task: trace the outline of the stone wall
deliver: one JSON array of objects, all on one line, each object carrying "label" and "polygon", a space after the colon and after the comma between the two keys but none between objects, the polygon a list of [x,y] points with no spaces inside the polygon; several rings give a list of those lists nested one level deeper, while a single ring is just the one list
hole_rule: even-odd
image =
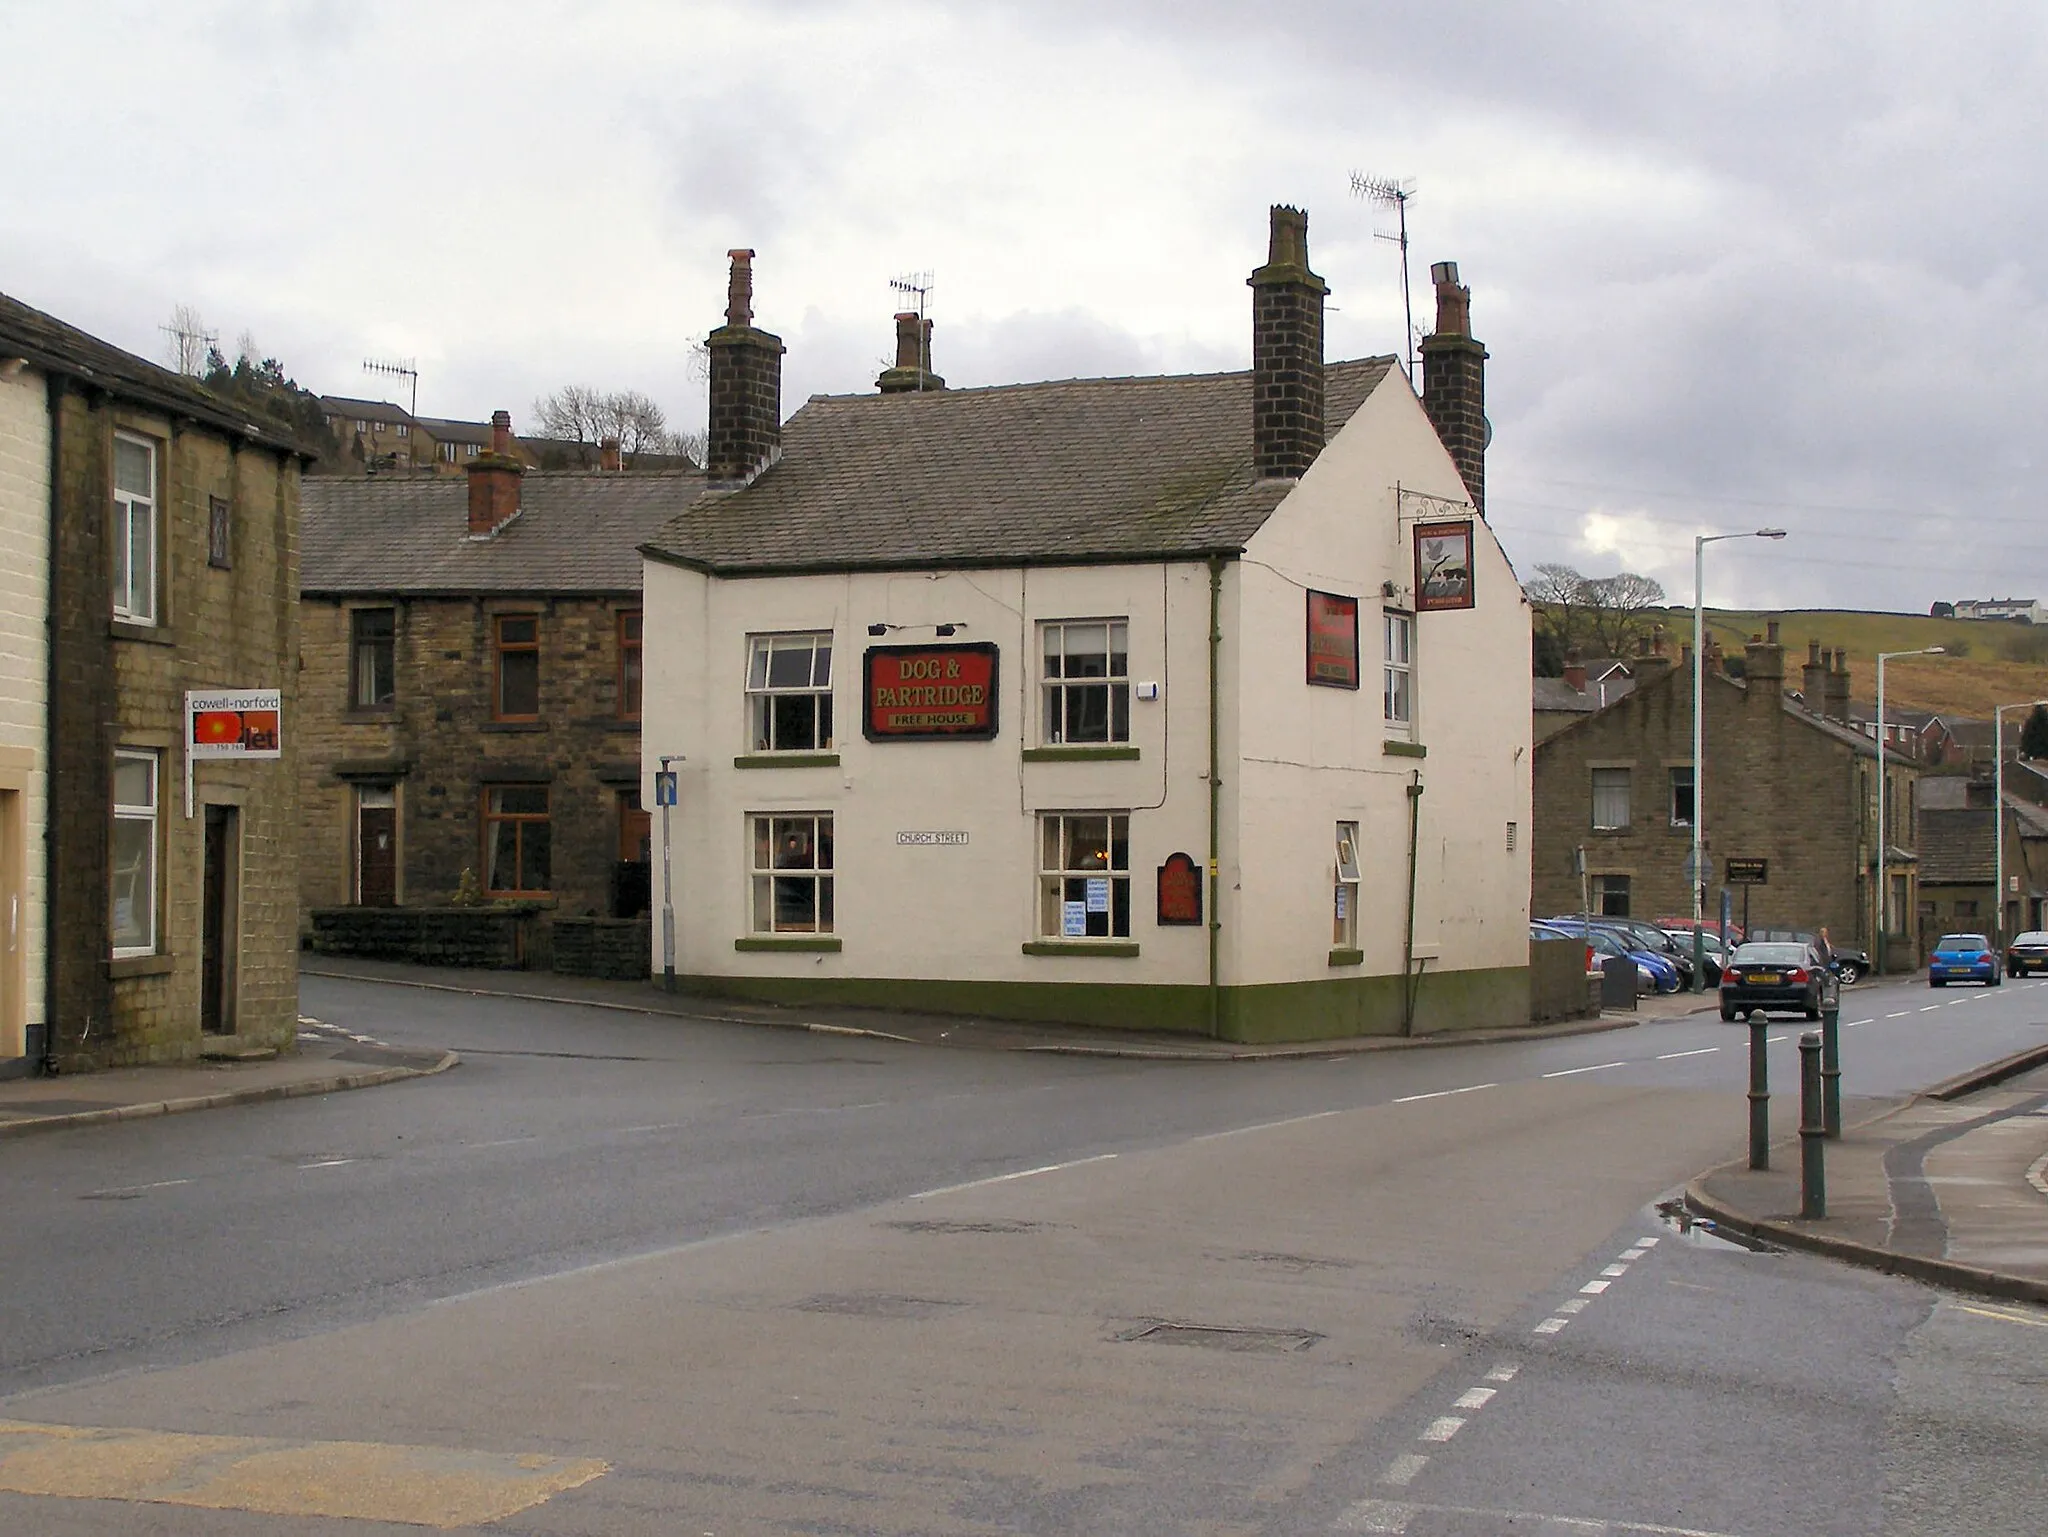
[{"label": "stone wall", "polygon": [[[619,847],[620,796],[637,793],[641,723],[620,715],[618,614],[640,608],[638,592],[585,597],[346,597],[310,594],[303,599],[302,906],[308,911],[356,902],[355,803],[359,785],[389,786],[395,791],[398,811],[398,903],[430,906],[451,901],[466,870],[485,878],[483,794],[494,783],[548,786],[552,891],[541,905],[546,915],[609,916]],[[541,717],[535,723],[493,720],[493,618],[509,612],[539,616]],[[350,612],[358,607],[394,610],[395,699],[387,709],[349,709]]]},{"label": "stone wall", "polygon": [[527,910],[490,908],[371,908],[354,906],[313,910],[308,914],[311,949],[320,954],[405,961],[423,965],[489,969],[518,969],[527,964],[527,948],[534,915]]},{"label": "stone wall", "polygon": [[[1783,706],[1777,693],[1709,673],[1705,727],[1705,832],[1714,869],[1708,912],[1717,915],[1720,880],[1730,856],[1768,859],[1768,884],[1749,888],[1751,925],[1827,929],[1835,940],[1875,952],[1875,900],[1869,871],[1874,854],[1875,758],[1845,733]],[[1691,765],[1691,677],[1687,668],[1645,683],[1620,702],[1538,743],[1535,749],[1532,912],[1539,916],[1578,911],[1581,898],[1573,851],[1583,844],[1589,873],[1627,875],[1631,884],[1630,916],[1652,918],[1690,914],[1691,901],[1682,866],[1691,846],[1691,825],[1671,820],[1670,769]],[[1624,767],[1631,776],[1631,815],[1628,827],[1611,831],[1592,828],[1592,770]],[[1916,771],[1894,763],[1888,784],[1893,845],[1911,849]],[[1910,880],[1904,912],[1891,914],[1894,934],[1913,928],[1915,903]],[[1743,891],[1734,890],[1735,917],[1743,918]]]},{"label": "stone wall", "polygon": [[1598,981],[1587,979],[1584,944],[1570,940],[1531,941],[1529,977],[1530,995],[1530,1023],[1536,1025],[1597,1016]]},{"label": "stone wall", "polygon": [[[233,1034],[248,1045],[286,1046],[296,1037],[298,860],[297,565],[299,463],[295,456],[73,387],[59,397],[58,494],[62,500],[53,667],[56,756],[52,805],[53,933],[61,936],[51,1008],[55,1059],[72,1068],[190,1059],[201,1051],[201,926],[205,805],[234,806],[240,831]],[[156,953],[113,961],[110,918],[112,769],[116,747],[148,748],[159,754]],[[117,428],[153,441],[159,466],[157,623],[137,626],[112,619],[111,462]],[[207,760],[196,765],[193,817],[184,815],[183,698],[188,689],[277,688],[283,693],[282,760]],[[217,497],[229,506],[227,563],[209,563],[210,504]]]},{"label": "stone wall", "polygon": [[558,974],[645,981],[651,974],[651,930],[646,918],[617,920],[580,918],[557,918],[552,926],[552,969]]}]

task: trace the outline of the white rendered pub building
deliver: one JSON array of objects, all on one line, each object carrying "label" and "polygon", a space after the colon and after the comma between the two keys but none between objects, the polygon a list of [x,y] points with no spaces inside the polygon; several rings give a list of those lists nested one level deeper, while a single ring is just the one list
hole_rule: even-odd
[{"label": "white rendered pub building", "polygon": [[[727,324],[711,335],[710,490],[644,547],[646,804],[664,756],[677,774],[670,822],[676,971],[684,987],[736,994],[1272,1040],[1475,1028],[1527,1021],[1530,610],[1483,514],[1483,362],[1454,265],[1438,266],[1439,331],[1425,341],[1425,400],[1391,357],[1323,362],[1323,282],[1308,267],[1305,215],[1274,208],[1269,260],[1253,274],[1254,346],[1250,372],[947,389],[931,368],[929,322],[898,316],[898,359],[874,394],[817,397],[779,424],[780,340],[752,324],[751,252],[734,252]],[[654,968],[665,965],[657,890]]]}]

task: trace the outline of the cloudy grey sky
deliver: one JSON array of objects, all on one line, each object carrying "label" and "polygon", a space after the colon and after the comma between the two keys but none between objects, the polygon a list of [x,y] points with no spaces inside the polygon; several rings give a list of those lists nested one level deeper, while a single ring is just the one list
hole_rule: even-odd
[{"label": "cloudy grey sky", "polygon": [[1978,0],[1965,21],[1926,3],[1676,5],[1650,0],[1227,3],[1222,0],[439,3],[182,0],[178,5],[0,0],[0,32],[18,69],[0,103],[0,289],[151,356],[173,304],[193,303],[230,345],[245,330],[311,388],[377,395],[364,356],[417,355],[423,413],[480,417],[571,381],[647,390],[687,425],[703,414],[690,346],[721,319],[725,249],[756,247],[758,320],[786,339],[785,409],[812,393],[869,389],[891,346],[892,274],[933,270],[936,366],[957,386],[1059,376],[1244,367],[1249,351],[1248,271],[1261,260],[1269,202],[1308,207],[1313,261],[1332,287],[1331,356],[1400,351],[1397,261],[1386,216],[1348,194],[1352,170],[1409,179],[1418,320],[1427,316],[1427,263],[1457,259],[1489,351],[1489,512],[1524,574],[1540,560],[1646,571],[1689,599],[1693,534],[1777,523],[1794,531],[1786,544],[1725,543],[1710,553],[1709,601],[1924,609],[1937,597],[2048,593],[2041,478],[2048,375],[2047,11],[2035,0]]}]

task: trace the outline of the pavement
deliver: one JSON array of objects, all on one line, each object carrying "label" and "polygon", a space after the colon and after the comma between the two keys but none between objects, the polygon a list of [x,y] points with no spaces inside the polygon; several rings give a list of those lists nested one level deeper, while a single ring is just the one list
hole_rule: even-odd
[{"label": "pavement", "polygon": [[31,1133],[377,1086],[437,1074],[459,1063],[455,1052],[395,1047],[302,1019],[296,1049],[262,1060],[204,1060],[198,1063],[111,1069],[92,1073],[0,1080],[0,1139]]},{"label": "pavement", "polygon": [[[1771,1142],[1768,1170],[1751,1170],[1746,1156],[1691,1181],[1684,1204],[1702,1225],[1725,1234],[1821,1254],[1923,1282],[2002,1299],[2048,1305],[2048,1047],[2035,1047],[1903,1099],[1862,1101],[1855,1116],[1845,1107],[1842,1136],[1825,1140],[1823,1216],[1802,1218],[1801,1138],[1795,1133]],[[1773,1108],[1798,1103],[1781,1088]]]}]

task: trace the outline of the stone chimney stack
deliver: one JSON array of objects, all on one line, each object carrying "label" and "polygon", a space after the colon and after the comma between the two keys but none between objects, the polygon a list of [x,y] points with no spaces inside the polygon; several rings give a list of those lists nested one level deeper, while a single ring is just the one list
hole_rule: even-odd
[{"label": "stone chimney stack", "polygon": [[1563,669],[1563,678],[1576,693],[1585,694],[1587,686],[1587,671],[1583,660],[1576,647],[1567,651]]},{"label": "stone chimney stack", "polygon": [[1485,516],[1484,464],[1490,430],[1485,416],[1484,379],[1485,348],[1470,336],[1470,288],[1460,285],[1456,262],[1438,262],[1430,267],[1437,298],[1436,331],[1421,340],[1423,378],[1421,403],[1459,471],[1478,515]]},{"label": "stone chimney stack", "polygon": [[1825,684],[1825,716],[1846,725],[1850,718],[1850,675],[1848,670],[1846,649],[1835,649]]},{"label": "stone chimney stack", "polygon": [[1781,701],[1784,675],[1784,650],[1779,641],[1779,624],[1771,620],[1764,638],[1753,638],[1745,647],[1745,677],[1748,687],[1749,708],[1778,708]]},{"label": "stone chimney stack", "polygon": [[621,441],[617,436],[607,435],[601,439],[599,447],[599,470],[605,473],[620,473],[623,469]]},{"label": "stone chimney stack", "polygon": [[1252,356],[1252,420],[1255,473],[1262,478],[1297,478],[1306,472],[1325,445],[1323,302],[1330,289],[1308,266],[1306,212],[1276,204],[1270,210],[1269,259],[1247,279],[1254,292],[1254,330]]},{"label": "stone chimney stack", "polygon": [[879,376],[877,383],[881,393],[929,392],[945,389],[945,380],[933,372],[931,366],[931,338],[932,322],[912,312],[902,312],[895,315],[896,335],[896,363]]},{"label": "stone chimney stack", "polygon": [[780,338],[753,326],[751,263],[755,253],[750,248],[729,251],[731,263],[726,324],[705,339],[710,358],[709,407],[706,460],[707,478],[713,483],[742,483],[770,462],[779,447],[781,360],[785,350]]},{"label": "stone chimney stack", "polygon": [[1826,680],[1829,672],[1827,657],[1817,639],[1810,639],[1808,658],[1802,669],[1802,698],[1807,708],[1815,714],[1826,715]]},{"label": "stone chimney stack", "polygon": [[498,409],[492,415],[492,440],[490,449],[467,462],[468,492],[467,535],[474,539],[490,538],[520,513],[523,467],[513,454],[510,412]]}]

